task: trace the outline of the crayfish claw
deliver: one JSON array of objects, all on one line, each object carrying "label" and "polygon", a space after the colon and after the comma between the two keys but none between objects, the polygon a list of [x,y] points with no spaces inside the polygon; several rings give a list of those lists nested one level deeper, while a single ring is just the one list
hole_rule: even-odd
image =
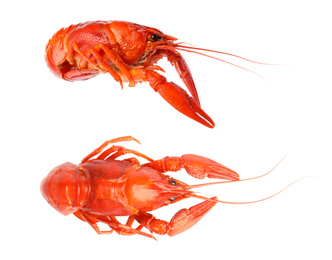
[{"label": "crayfish claw", "polygon": [[169,222],[163,220],[157,219],[152,215],[145,212],[141,212],[136,215],[135,218],[141,225],[148,229],[151,233],[155,233],[161,235],[167,234],[170,236],[174,236],[183,232],[190,228],[194,225],[208,213],[217,203],[217,196],[207,200],[203,202],[193,206],[188,209],[185,208],[178,211],[172,218]]},{"label": "crayfish claw", "polygon": [[187,172],[187,173],[196,178],[200,179],[204,179],[205,177],[212,178],[231,180],[239,180],[239,175],[234,171],[228,168],[223,165],[208,158],[192,154],[181,155],[182,166]]},{"label": "crayfish claw", "polygon": [[196,121],[210,128],[214,128],[215,124],[211,118],[195,101],[192,97],[190,97],[186,91],[174,83],[172,82],[166,82],[164,83],[160,83],[155,89],[166,101],[176,109],[183,114]]},{"label": "crayfish claw", "polygon": [[186,154],[179,157],[164,157],[163,159],[151,161],[143,166],[151,167],[161,172],[174,171],[178,171],[181,169],[185,169],[188,174],[198,179],[211,178],[222,179],[234,181],[239,180],[239,175],[234,171],[219,163],[212,160],[208,158],[192,154]]},{"label": "crayfish claw", "polygon": [[170,236],[174,236],[183,232],[190,228],[194,225],[208,213],[217,203],[217,201],[212,201],[217,199],[217,197],[214,197],[209,200],[203,202],[193,206],[188,209],[182,209],[177,212],[173,217],[169,223],[169,227],[168,234]]}]

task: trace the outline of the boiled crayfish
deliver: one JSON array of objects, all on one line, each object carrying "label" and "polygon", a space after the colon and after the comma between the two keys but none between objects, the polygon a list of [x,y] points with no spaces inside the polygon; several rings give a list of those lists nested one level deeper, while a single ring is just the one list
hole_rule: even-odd
[{"label": "boiled crayfish", "polygon": [[[80,219],[87,222],[98,234],[111,233],[113,230],[122,235],[138,234],[153,238],[153,235],[140,231],[143,227],[154,233],[161,235],[167,234],[173,236],[178,234],[188,229],[198,222],[201,218],[218,203],[217,197],[207,198],[195,194],[191,189],[206,185],[189,185],[163,174],[166,172],[184,169],[192,176],[199,179],[207,177],[235,181],[239,180],[239,175],[235,172],[220,164],[207,158],[190,154],[183,155],[179,157],[168,157],[158,160],[153,160],[147,156],[136,151],[114,145],[106,149],[109,144],[122,141],[139,141],[129,135],[107,141],[84,158],[78,166],[68,162],[54,168],[41,183],[41,190],[42,194],[49,204],[63,215],[73,214]],[[190,208],[179,210],[169,222],[157,219],[148,212],[190,197],[206,200]],[[150,162],[142,165],[136,158],[117,160],[118,157],[125,154],[131,154],[145,159]],[[97,222],[106,223],[112,229],[108,231],[100,231]],[[129,216],[126,224],[121,224],[115,216]],[[131,226],[135,220],[140,224],[136,229]]]},{"label": "boiled crayfish", "polygon": [[[122,21],[93,21],[70,26],[57,31],[49,41],[46,48],[46,61],[51,71],[57,76],[68,81],[87,80],[101,73],[109,73],[123,87],[122,82],[129,82],[129,87],[134,87],[136,83],[149,82],[150,86],[164,98],[173,107],[185,115],[212,129],[215,125],[213,121],[204,111],[201,107],[193,78],[188,66],[178,50],[201,54],[213,58],[213,57],[192,50],[212,51],[206,49],[185,46],[175,42],[177,38],[167,35],[156,29],[138,24]],[[161,67],[155,64],[165,56],[176,69],[178,74],[187,87],[191,95],[190,97],[185,90],[172,82],[168,82],[165,77],[155,71],[164,71]],[[225,52],[211,51],[231,55],[240,58],[244,58]]]}]

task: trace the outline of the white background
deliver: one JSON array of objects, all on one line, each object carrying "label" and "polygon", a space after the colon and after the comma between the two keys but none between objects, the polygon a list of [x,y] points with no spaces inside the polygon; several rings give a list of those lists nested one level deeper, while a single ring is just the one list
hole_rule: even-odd
[{"label": "white background", "polygon": [[[331,157],[332,153],[331,122],[331,17],[329,1],[190,1],[41,1],[6,1],[1,8],[1,123],[1,228],[0,235],[2,239],[1,259],[39,258],[48,259],[176,259],[182,257],[190,259],[331,259]],[[260,203],[241,205],[219,204],[193,228],[175,237],[157,236],[158,242],[139,236],[99,236],[85,223],[72,216],[64,217],[49,206],[40,194],[39,183],[53,167],[67,161],[76,163],[105,140],[130,134],[141,141],[142,145],[134,143],[122,143],[127,147],[138,150],[156,159],[169,155],[192,153],[209,157],[235,170],[244,178],[254,177],[270,170],[283,156],[288,155],[271,174],[258,180],[207,187],[201,190],[202,194],[229,201],[250,201],[266,197],[280,190],[291,182],[304,176],[316,176],[298,182],[276,197]],[[198,46],[232,53],[263,62],[283,64],[287,66],[272,66],[256,65],[229,57],[219,56],[261,74],[266,81],[251,73],[199,55],[183,53],[193,74],[203,109],[215,120],[216,128],[209,129],[182,115],[169,105],[145,83],[130,89],[126,84],[123,91],[110,75],[102,75],[84,82],[70,83],[56,78],[49,70],[44,61],[44,49],[49,38],[62,27],[91,20],[126,20],[157,28],[184,41]],[[180,208],[191,206],[201,201],[190,199],[154,212],[160,218],[167,220]],[[167,78],[183,86],[172,66],[164,60],[158,63],[165,69]],[[185,172],[173,173],[175,178],[191,183],[197,182],[187,177]]]}]

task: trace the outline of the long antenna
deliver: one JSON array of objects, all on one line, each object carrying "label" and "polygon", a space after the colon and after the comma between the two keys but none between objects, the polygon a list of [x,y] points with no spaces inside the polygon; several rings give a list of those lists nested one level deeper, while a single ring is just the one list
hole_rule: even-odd
[{"label": "long antenna", "polygon": [[179,47],[184,48],[198,50],[210,52],[212,52],[225,55],[232,56],[238,58],[254,63],[262,65],[280,65],[278,64],[264,63],[255,61],[242,57],[238,55],[233,54],[225,52],[218,51],[207,49],[195,47],[186,46],[178,44],[174,47]]},{"label": "long antenna", "polygon": [[235,202],[223,201],[211,198],[207,198],[203,196],[201,196],[194,194],[190,195],[190,197],[201,199],[209,201],[212,201],[220,203],[231,204],[248,204],[260,202],[264,201],[273,197],[279,194],[284,191],[292,185],[301,180],[308,177],[313,177],[311,176],[305,176],[291,183],[284,188],[278,192],[272,195],[265,198],[253,201],[243,202]]},{"label": "long antenna", "polygon": [[[188,51],[187,52],[198,54],[204,56],[221,61],[228,64],[239,68],[245,70],[254,74],[258,76],[264,80],[267,80],[259,74],[253,71],[240,66],[230,62],[224,60],[210,55],[205,54],[191,50],[187,49],[184,49],[188,47],[184,46],[180,46],[183,48],[175,47],[176,50]],[[172,47],[173,49],[173,46],[166,46],[168,47]],[[237,56],[240,58],[243,58],[239,56]],[[200,48],[196,48],[194,49],[198,49]],[[232,56],[234,55],[228,54]],[[250,61],[252,62],[254,62],[255,61]],[[214,52],[216,52],[215,50]],[[224,54],[226,54],[225,52]],[[245,59],[244,57],[243,59]],[[247,60],[249,61],[251,60]]]}]

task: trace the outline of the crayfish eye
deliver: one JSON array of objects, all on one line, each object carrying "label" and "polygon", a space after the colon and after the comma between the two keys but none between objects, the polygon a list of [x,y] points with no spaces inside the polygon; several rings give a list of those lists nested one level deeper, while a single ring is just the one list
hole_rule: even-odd
[{"label": "crayfish eye", "polygon": [[148,40],[149,40],[153,42],[159,41],[163,38],[162,37],[156,34],[151,34],[148,36]]},{"label": "crayfish eye", "polygon": [[169,200],[170,201],[172,202],[173,201],[177,198],[175,197],[170,197]]},{"label": "crayfish eye", "polygon": [[177,184],[175,180],[170,180],[169,183],[174,186],[177,186]]}]

